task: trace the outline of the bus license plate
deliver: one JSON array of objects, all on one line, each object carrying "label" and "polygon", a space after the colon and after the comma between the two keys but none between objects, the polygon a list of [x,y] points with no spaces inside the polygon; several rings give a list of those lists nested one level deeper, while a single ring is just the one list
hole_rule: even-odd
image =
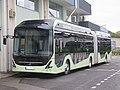
[{"label": "bus license plate", "polygon": [[34,68],[32,67],[25,67],[26,70],[34,70]]}]

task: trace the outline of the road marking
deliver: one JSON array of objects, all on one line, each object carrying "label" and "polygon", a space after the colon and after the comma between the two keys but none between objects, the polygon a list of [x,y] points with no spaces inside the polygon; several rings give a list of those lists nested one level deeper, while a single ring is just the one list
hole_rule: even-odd
[{"label": "road marking", "polygon": [[102,84],[100,83],[95,84],[98,86],[99,86]]},{"label": "road marking", "polygon": [[107,81],[109,79],[105,78],[104,80]]},{"label": "road marking", "polygon": [[109,79],[112,77],[107,77]]},{"label": "road marking", "polygon": [[115,69],[110,69],[113,71],[115,71]]},{"label": "road marking", "polygon": [[116,74],[120,72],[120,70],[116,72]]},{"label": "road marking", "polygon": [[118,66],[120,65],[120,64],[114,64]]},{"label": "road marking", "polygon": [[109,75],[112,77],[113,77],[113,75]]},{"label": "road marking", "polygon": [[111,65],[109,64],[104,64],[107,65]]},{"label": "road marking", "polygon": [[85,69],[88,70],[92,70],[90,69]]},{"label": "road marking", "polygon": [[116,73],[112,74],[114,76],[117,74],[114,74]]},{"label": "road marking", "polygon": [[101,83],[104,83],[104,81],[101,81]]},{"label": "road marking", "polygon": [[119,70],[111,69],[97,69],[97,71],[117,71]]},{"label": "road marking", "polygon": [[97,88],[97,86],[92,86],[94,87],[90,87],[93,89]]},{"label": "road marking", "polygon": [[[97,87],[98,86],[99,86],[106,81],[117,74],[120,74],[120,70],[117,71],[103,80],[101,81],[99,82],[101,83],[97,83],[96,86],[91,87],[92,89],[96,89]],[[112,70],[113,70],[113,69],[112,68]]]}]

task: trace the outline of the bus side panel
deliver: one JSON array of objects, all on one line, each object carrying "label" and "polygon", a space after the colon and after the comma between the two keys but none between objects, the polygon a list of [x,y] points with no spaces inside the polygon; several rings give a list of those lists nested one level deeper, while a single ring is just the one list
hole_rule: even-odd
[{"label": "bus side panel", "polygon": [[74,66],[70,68],[75,69],[76,69],[88,66],[89,65],[90,57],[92,57],[92,66],[95,62],[94,61],[94,53],[90,53],[89,57],[85,59],[84,59],[78,63],[73,65]]},{"label": "bus side panel", "polygon": [[99,59],[98,63],[106,62],[106,59],[108,63],[111,59],[112,55],[112,51],[109,53],[106,52],[104,56],[104,57],[101,58],[101,56],[99,52],[98,55],[98,61]]}]

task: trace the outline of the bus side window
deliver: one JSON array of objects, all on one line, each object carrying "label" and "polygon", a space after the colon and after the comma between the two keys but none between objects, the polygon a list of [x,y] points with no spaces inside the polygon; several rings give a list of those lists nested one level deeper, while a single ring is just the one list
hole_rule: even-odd
[{"label": "bus side window", "polygon": [[59,53],[59,40],[55,40],[55,53]]},{"label": "bus side window", "polygon": [[61,40],[56,40],[55,43],[55,47],[56,51],[55,49],[56,53],[62,53],[63,51],[63,41]]},{"label": "bus side window", "polygon": [[60,52],[64,51],[63,50],[63,41],[61,40],[59,40],[60,46]]}]

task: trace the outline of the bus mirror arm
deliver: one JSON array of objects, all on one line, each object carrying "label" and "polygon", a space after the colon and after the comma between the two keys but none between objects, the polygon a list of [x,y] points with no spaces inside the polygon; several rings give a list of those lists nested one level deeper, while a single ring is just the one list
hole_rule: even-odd
[{"label": "bus mirror arm", "polygon": [[11,35],[5,35],[7,36],[3,36],[3,44],[6,45],[7,44],[7,40],[8,38],[13,39],[15,37]]},{"label": "bus mirror arm", "polygon": [[12,35],[6,35],[6,39],[7,38],[13,39],[15,37]]}]

